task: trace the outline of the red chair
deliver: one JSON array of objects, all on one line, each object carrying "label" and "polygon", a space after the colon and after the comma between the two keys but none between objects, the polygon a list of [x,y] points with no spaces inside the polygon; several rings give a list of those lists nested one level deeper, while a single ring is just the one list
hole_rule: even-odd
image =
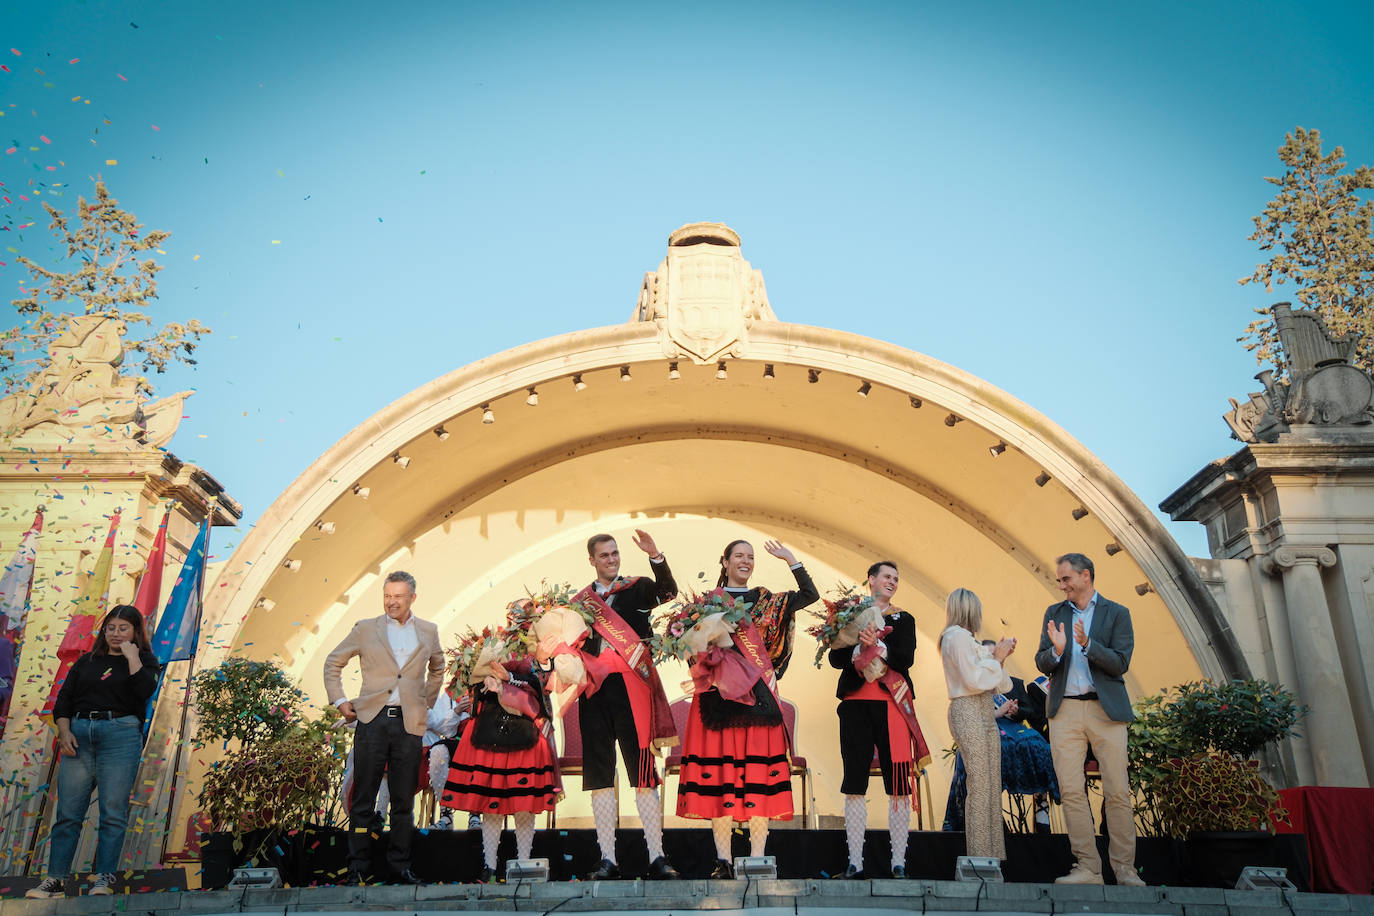
[{"label": "red chair", "polygon": [[[815,813],[814,784],[806,758],[793,753],[791,757],[790,772],[791,777],[802,777],[802,824],[804,828],[815,829]],[[796,727],[797,719],[797,707],[789,700],[779,697],[779,701],[785,727],[792,743],[792,748],[794,752],[799,745]]]},{"label": "red chair", "polygon": [[663,783],[660,794],[661,805],[666,815],[667,780],[670,775],[676,775],[680,778],[682,763],[683,747],[692,698],[688,696],[679,699],[670,704],[670,709],[678,737],[680,742],[670,748],[664,762]]},{"label": "red chair", "polygon": [[[562,751],[557,758],[562,777],[584,775],[584,762],[582,736],[580,725],[580,705],[575,699],[567,703],[561,721]],[[556,826],[556,807],[548,812],[547,826],[551,829]],[[619,819],[619,796],[618,792],[619,770],[617,766],[615,773],[615,788],[617,803],[617,823]],[[569,790],[565,783],[565,793]]]}]

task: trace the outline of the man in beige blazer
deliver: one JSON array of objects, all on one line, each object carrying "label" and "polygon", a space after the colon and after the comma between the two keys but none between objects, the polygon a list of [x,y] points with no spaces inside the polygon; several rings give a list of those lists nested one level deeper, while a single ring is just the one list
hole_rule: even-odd
[{"label": "man in beige blazer", "polygon": [[[350,806],[349,869],[345,883],[359,884],[370,871],[371,847],[370,825],[381,780],[385,774],[390,792],[390,836],[387,857],[393,883],[422,884],[410,867],[414,796],[416,791],[427,710],[434,705],[441,688],[445,660],[435,624],[416,618],[410,611],[416,597],[416,581],[408,572],[396,571],[388,575],[383,586],[384,615],[357,622],[349,634],[326,658],[323,670],[326,693],[348,722],[357,721],[354,742],[354,788]],[[359,660],[362,678],[359,695],[350,701],[342,687],[342,670],[355,655]]]}]

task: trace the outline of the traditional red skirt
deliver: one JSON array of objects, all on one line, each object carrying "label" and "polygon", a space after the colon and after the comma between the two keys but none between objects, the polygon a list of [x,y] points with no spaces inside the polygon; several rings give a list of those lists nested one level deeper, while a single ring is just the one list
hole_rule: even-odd
[{"label": "traditional red skirt", "polygon": [[676,812],[681,817],[702,818],[730,817],[740,822],[754,817],[789,820],[793,817],[789,756],[785,731],[782,725],[750,725],[713,730],[705,728],[700,713],[698,699],[693,697],[683,742],[683,753]]},{"label": "traditional red skirt", "polygon": [[441,802],[445,807],[477,813],[507,814],[526,811],[543,812],[553,808],[562,792],[557,763],[547,741],[541,738],[530,749],[506,751],[483,750],[474,747],[465,734],[454,753]]}]

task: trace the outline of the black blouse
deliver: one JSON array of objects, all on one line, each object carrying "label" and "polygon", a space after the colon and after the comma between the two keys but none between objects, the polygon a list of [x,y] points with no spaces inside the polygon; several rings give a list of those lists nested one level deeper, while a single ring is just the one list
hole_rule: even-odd
[{"label": "black blouse", "polygon": [[140,653],[143,668],[130,675],[128,663],[122,653],[98,655],[88,653],[80,657],[69,670],[53,706],[53,719],[72,719],[77,713],[109,712],[118,717],[133,715],[143,720],[148,700],[156,688],[159,666],[152,653],[145,650]]}]

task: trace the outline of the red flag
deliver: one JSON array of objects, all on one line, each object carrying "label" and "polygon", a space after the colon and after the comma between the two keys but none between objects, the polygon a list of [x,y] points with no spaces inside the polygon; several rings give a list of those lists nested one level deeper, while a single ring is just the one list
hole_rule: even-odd
[{"label": "red flag", "polygon": [[93,647],[96,628],[103,613],[112,569],[115,537],[120,521],[120,512],[116,511],[112,518],[106,542],[97,560],[96,566],[76,602],[75,612],[57,652],[59,665],[53,686],[40,714],[51,726],[52,722],[52,709],[67,674],[74,662]]},{"label": "red flag", "polygon": [[170,511],[164,511],[164,517],[157,532],[144,573],[139,582],[137,593],[132,603],[144,617],[146,629],[150,635],[153,631],[154,616],[159,603],[163,570],[165,561],[167,528]]}]

